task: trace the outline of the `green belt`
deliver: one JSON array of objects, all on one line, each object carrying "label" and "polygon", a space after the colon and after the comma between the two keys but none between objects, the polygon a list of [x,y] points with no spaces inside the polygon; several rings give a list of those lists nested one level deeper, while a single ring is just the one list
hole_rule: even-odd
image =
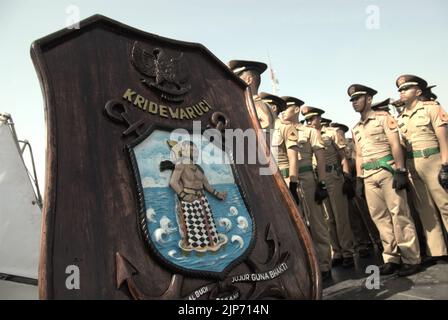
[{"label": "green belt", "polygon": [[313,166],[312,165],[309,165],[305,166],[299,167],[298,172],[299,170],[299,174],[302,173],[310,172],[311,171],[312,173],[313,169]]},{"label": "green belt", "polygon": [[280,169],[280,172],[284,178],[288,178],[289,176],[289,168],[285,168],[287,169]]},{"label": "green belt", "polygon": [[375,161],[368,162],[361,165],[361,168],[365,170],[373,170],[382,168],[387,170],[392,173],[394,173],[394,171],[392,167],[388,162],[389,161],[393,160],[393,159],[392,155],[388,155],[386,156],[381,158]]},{"label": "green belt", "polygon": [[407,152],[407,159],[420,158],[427,158],[432,155],[434,155],[440,153],[440,149],[437,147],[433,147],[435,148],[429,148],[421,150]]}]

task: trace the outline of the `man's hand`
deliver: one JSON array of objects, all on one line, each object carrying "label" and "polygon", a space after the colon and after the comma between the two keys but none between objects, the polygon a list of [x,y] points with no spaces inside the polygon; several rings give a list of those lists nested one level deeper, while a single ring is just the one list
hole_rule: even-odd
[{"label": "man's hand", "polygon": [[443,187],[446,192],[448,192],[448,164],[443,164],[439,172],[438,177],[439,184]]},{"label": "man's hand", "polygon": [[328,193],[325,181],[321,181],[317,184],[315,194],[315,200],[318,204],[322,204],[323,200],[327,198],[328,197]]},{"label": "man's hand", "polygon": [[227,192],[216,192],[216,198],[218,198],[220,200],[224,200],[227,196]]},{"label": "man's hand", "polygon": [[289,189],[293,197],[296,202],[296,203],[298,206],[300,202],[299,197],[297,191],[298,187],[298,183],[296,182],[289,182]]},{"label": "man's hand", "polygon": [[352,178],[349,174],[345,173],[344,174],[344,181],[342,189],[343,189],[343,194],[345,194],[349,200],[355,197],[355,193],[354,182]]},{"label": "man's hand", "polygon": [[399,171],[401,170],[396,170],[394,175],[392,187],[397,190],[402,190],[404,189],[409,190],[410,186],[410,184],[407,170]]},{"label": "man's hand", "polygon": [[360,198],[363,198],[365,195],[364,186],[364,182],[363,178],[359,177],[357,177],[356,180],[356,196]]}]

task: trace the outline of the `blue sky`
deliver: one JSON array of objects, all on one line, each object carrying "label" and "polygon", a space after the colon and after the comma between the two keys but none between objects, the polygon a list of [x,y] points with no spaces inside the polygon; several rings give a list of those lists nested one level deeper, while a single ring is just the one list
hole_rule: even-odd
[{"label": "blue sky", "polygon": [[[442,105],[447,106],[448,66],[445,59],[448,55],[448,44],[445,33],[448,29],[448,2],[441,0],[414,1],[394,0],[317,0],[313,1],[291,0],[262,1],[246,0],[207,1],[203,0],[128,1],[0,0],[0,38],[3,42],[0,63],[0,92],[2,97],[0,111],[11,113],[15,121],[19,137],[29,139],[35,151],[39,178],[43,185],[44,166],[45,128],[43,101],[40,86],[29,55],[29,48],[32,41],[65,27],[70,4],[78,7],[80,19],[99,13],[145,31],[180,40],[202,43],[224,62],[233,59],[253,59],[267,62],[269,53],[280,84],[280,95],[294,95],[304,100],[307,104],[327,110],[326,116],[351,126],[356,123],[358,116],[351,108],[345,91],[351,83],[364,83],[379,90],[377,100],[396,96],[395,79],[402,73],[418,74],[439,87],[434,89]],[[267,73],[263,75],[261,90],[271,92],[271,87]],[[367,28],[366,23],[379,20],[379,28]]]}]

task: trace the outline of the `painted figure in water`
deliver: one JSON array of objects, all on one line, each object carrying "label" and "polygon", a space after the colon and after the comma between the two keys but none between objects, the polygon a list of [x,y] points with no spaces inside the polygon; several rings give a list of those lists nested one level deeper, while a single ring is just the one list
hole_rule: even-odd
[{"label": "painted figure in water", "polygon": [[170,178],[169,185],[177,195],[178,201],[176,206],[179,229],[181,239],[179,242],[179,246],[182,250],[202,252],[219,250],[228,240],[226,235],[218,233],[214,219],[212,209],[206,195],[206,191],[221,201],[226,199],[227,193],[218,191],[213,188],[208,181],[203,169],[197,164],[198,152],[197,146],[191,141],[186,141],[179,143],[168,139],[167,143],[171,149],[173,159],[175,159],[175,163],[168,161],[162,161],[160,169],[163,171],[168,169],[173,171]]}]

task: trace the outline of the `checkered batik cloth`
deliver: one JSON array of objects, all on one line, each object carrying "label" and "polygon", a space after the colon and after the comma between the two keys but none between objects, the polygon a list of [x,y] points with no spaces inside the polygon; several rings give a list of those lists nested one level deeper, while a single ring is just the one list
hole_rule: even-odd
[{"label": "checkered batik cloth", "polygon": [[186,224],[187,232],[188,245],[193,248],[201,248],[214,247],[218,242],[218,238],[215,224],[213,219],[212,212],[207,199],[205,196],[201,196],[201,198],[190,203],[190,202],[181,201],[181,205],[183,217]]}]

